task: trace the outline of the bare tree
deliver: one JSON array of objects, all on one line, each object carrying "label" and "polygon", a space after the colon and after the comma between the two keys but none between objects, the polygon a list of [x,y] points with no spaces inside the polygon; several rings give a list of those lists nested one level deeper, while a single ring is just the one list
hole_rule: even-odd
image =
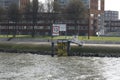
[{"label": "bare tree", "polygon": [[14,4],[11,4],[8,8],[8,17],[11,21],[16,22],[18,22],[20,20],[21,16],[20,11],[18,5]]},{"label": "bare tree", "polygon": [[45,11],[44,4],[41,2],[39,2],[39,6],[38,11],[40,13]]},{"label": "bare tree", "polygon": [[[84,5],[80,0],[71,0],[69,4],[67,6],[65,10],[66,15],[67,13],[66,18],[69,19],[74,20],[76,25],[75,28],[75,34],[79,34],[78,33],[77,30],[78,28],[77,29],[78,23],[78,22],[86,17],[86,12],[87,10]],[[77,33],[76,33],[76,32],[77,32]]]},{"label": "bare tree", "polygon": [[24,18],[26,22],[32,21],[32,13],[31,15],[32,11],[32,7],[31,3],[28,3],[25,8],[24,13]]},{"label": "bare tree", "polygon": [[17,31],[16,27],[18,26],[16,26],[19,21],[20,21],[21,17],[21,15],[18,5],[13,3],[14,4],[12,4],[8,7],[8,11],[6,12],[9,14],[7,14],[10,21],[12,21],[14,24],[14,26],[13,37],[17,36],[16,35]]},{"label": "bare tree", "polygon": [[56,19],[58,19],[58,13],[60,13],[60,7],[59,3],[54,0],[46,0],[46,5],[45,3],[46,11],[49,15],[50,16],[51,26],[50,24],[51,28],[51,37],[52,35],[52,25],[55,24]]},{"label": "bare tree", "polygon": [[46,0],[45,3],[46,1],[45,8],[47,13],[49,13],[53,12],[53,4],[52,6],[53,0]]},{"label": "bare tree", "polygon": [[55,12],[53,13],[60,12],[60,6],[59,2],[52,0],[46,0],[45,8],[47,13],[52,13]]},{"label": "bare tree", "polygon": [[[65,11],[68,15],[69,13],[68,18],[76,18],[74,19],[84,18],[86,14],[86,10],[87,10],[84,5],[80,0],[71,0],[69,4],[67,6],[65,10]],[[69,16],[70,15],[72,16]]]},{"label": "bare tree", "polygon": [[52,4],[53,8],[53,12],[57,13],[61,13],[60,5],[59,2],[55,1],[53,1]]},{"label": "bare tree", "polygon": [[5,10],[1,7],[0,8],[0,22],[3,20],[5,15],[3,14],[5,14]]},{"label": "bare tree", "polygon": [[35,26],[37,23],[38,17],[37,19],[38,14],[38,10],[39,6],[38,0],[33,0],[32,3],[32,23],[33,21],[32,25],[33,23],[32,28],[32,37],[35,37]]}]

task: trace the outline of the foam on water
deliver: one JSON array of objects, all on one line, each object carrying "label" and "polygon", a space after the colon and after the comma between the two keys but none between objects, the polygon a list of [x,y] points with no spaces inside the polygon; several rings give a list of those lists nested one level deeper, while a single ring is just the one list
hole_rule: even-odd
[{"label": "foam on water", "polygon": [[120,58],[110,58],[104,57],[106,58],[87,57],[57,57],[45,56],[34,54],[16,54],[0,53],[0,80],[120,80]]}]

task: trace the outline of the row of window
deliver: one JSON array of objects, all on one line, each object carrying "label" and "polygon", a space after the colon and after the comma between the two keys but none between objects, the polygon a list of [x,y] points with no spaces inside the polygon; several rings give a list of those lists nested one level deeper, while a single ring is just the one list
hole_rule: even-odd
[{"label": "row of window", "polygon": [[[24,29],[22,30],[27,29],[32,29],[34,27],[30,26],[28,27],[26,26],[15,26],[17,27],[13,26],[8,26],[10,27],[6,26],[0,26],[0,29]],[[51,29],[50,26],[35,26],[34,29],[36,29],[43,30],[41,29],[50,30]],[[77,26],[78,31],[79,30],[88,30],[88,27],[86,26]],[[70,26],[66,29],[70,30],[74,30],[77,28],[75,26]]]},{"label": "row of window", "polygon": [[110,22],[106,23],[107,25],[116,26],[120,26],[120,22],[112,23],[113,22]]},{"label": "row of window", "polygon": [[109,31],[120,31],[120,27],[110,27],[112,28],[107,27],[106,30]]},{"label": "row of window", "polygon": [[118,14],[118,11],[105,11],[105,14]]},{"label": "row of window", "polygon": [[118,17],[105,17],[105,20],[118,20]]}]

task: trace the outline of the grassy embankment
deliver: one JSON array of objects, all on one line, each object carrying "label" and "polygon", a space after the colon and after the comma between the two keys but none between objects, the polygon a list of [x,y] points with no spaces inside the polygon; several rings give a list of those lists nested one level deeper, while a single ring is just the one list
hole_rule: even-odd
[{"label": "grassy embankment", "polygon": [[0,43],[0,50],[1,52],[5,52],[18,53],[34,53],[38,54],[36,53],[45,54],[49,54],[51,52],[51,48],[50,45],[41,45],[27,44],[22,44],[8,43]]},{"label": "grassy embankment", "polygon": [[[120,43],[120,37],[103,37],[99,36],[101,37],[94,36],[90,36],[90,38],[89,40],[87,36],[79,36],[79,40],[93,41],[119,41]],[[31,35],[16,35],[16,38],[32,38]],[[47,39],[51,39],[51,36],[36,36],[35,38]],[[11,38],[13,36],[11,35],[7,35],[9,36],[5,35],[0,35],[0,38]],[[64,36],[55,36],[57,37],[53,37],[53,39],[65,39],[66,37]],[[68,39],[72,39],[72,36],[67,36],[67,38]]]},{"label": "grassy embankment", "polygon": [[[120,48],[118,47],[113,47],[115,48],[109,47],[98,47],[100,46],[96,47],[92,46],[93,47],[89,46],[91,47],[87,46],[80,47],[74,46],[72,46],[70,51],[70,55],[85,56],[111,56],[120,57]],[[29,52],[32,53],[47,55],[45,54],[51,54],[51,45],[41,45],[25,44],[14,44],[2,43],[1,41],[0,46],[0,51],[7,52],[14,52],[29,53]],[[89,40],[94,41],[119,41],[120,43],[120,37],[93,37],[95,36],[91,37],[90,38]],[[15,37],[20,38],[31,38],[31,36],[27,35],[18,35]],[[35,37],[38,38],[47,39],[51,39],[51,37],[49,36],[38,36],[40,37]],[[65,39],[65,36],[60,36],[59,37],[55,37],[52,39]],[[79,39],[82,40],[88,40],[87,38],[88,37],[80,36]],[[0,38],[6,38],[4,37],[6,36],[0,36]],[[72,36],[68,36],[70,37],[66,37],[68,38],[72,38]],[[6,37],[11,37],[13,35],[9,36],[11,35],[7,36]]]},{"label": "grassy embankment", "polygon": [[[115,57],[120,57],[120,48],[118,47],[113,47],[115,48],[109,47],[93,47],[95,46],[91,47],[86,46],[80,47],[76,46],[72,46],[70,51],[70,55],[73,56],[94,56],[99,57],[97,56],[102,57],[106,57],[104,56],[112,57],[110,56]],[[47,55],[51,55],[51,49],[52,51],[51,46],[52,45],[40,45],[26,44],[16,44],[0,43],[0,51],[3,52],[18,53],[31,53],[36,54]],[[55,53],[57,53],[57,49],[55,49]]]},{"label": "grassy embankment", "polygon": [[[92,41],[119,41],[120,43],[120,37],[101,37],[103,36],[99,37],[95,36],[90,36],[90,38],[89,40],[87,36],[80,36],[78,37],[80,41],[81,40]],[[61,36],[57,37],[54,37],[54,39],[64,39],[65,37],[66,36]],[[69,36],[66,38],[70,39],[73,37],[71,36]]]}]

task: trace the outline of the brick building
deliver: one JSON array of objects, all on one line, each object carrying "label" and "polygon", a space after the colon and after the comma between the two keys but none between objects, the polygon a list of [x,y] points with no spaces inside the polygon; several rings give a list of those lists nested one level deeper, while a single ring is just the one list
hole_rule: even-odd
[{"label": "brick building", "polygon": [[20,0],[0,0],[0,7],[2,7],[6,9],[12,4],[13,4],[13,3],[18,5],[19,6],[20,6],[19,1]]},{"label": "brick building", "polygon": [[20,0],[20,9],[23,10],[25,10],[23,9],[27,6],[26,5],[30,3],[30,0]]}]

